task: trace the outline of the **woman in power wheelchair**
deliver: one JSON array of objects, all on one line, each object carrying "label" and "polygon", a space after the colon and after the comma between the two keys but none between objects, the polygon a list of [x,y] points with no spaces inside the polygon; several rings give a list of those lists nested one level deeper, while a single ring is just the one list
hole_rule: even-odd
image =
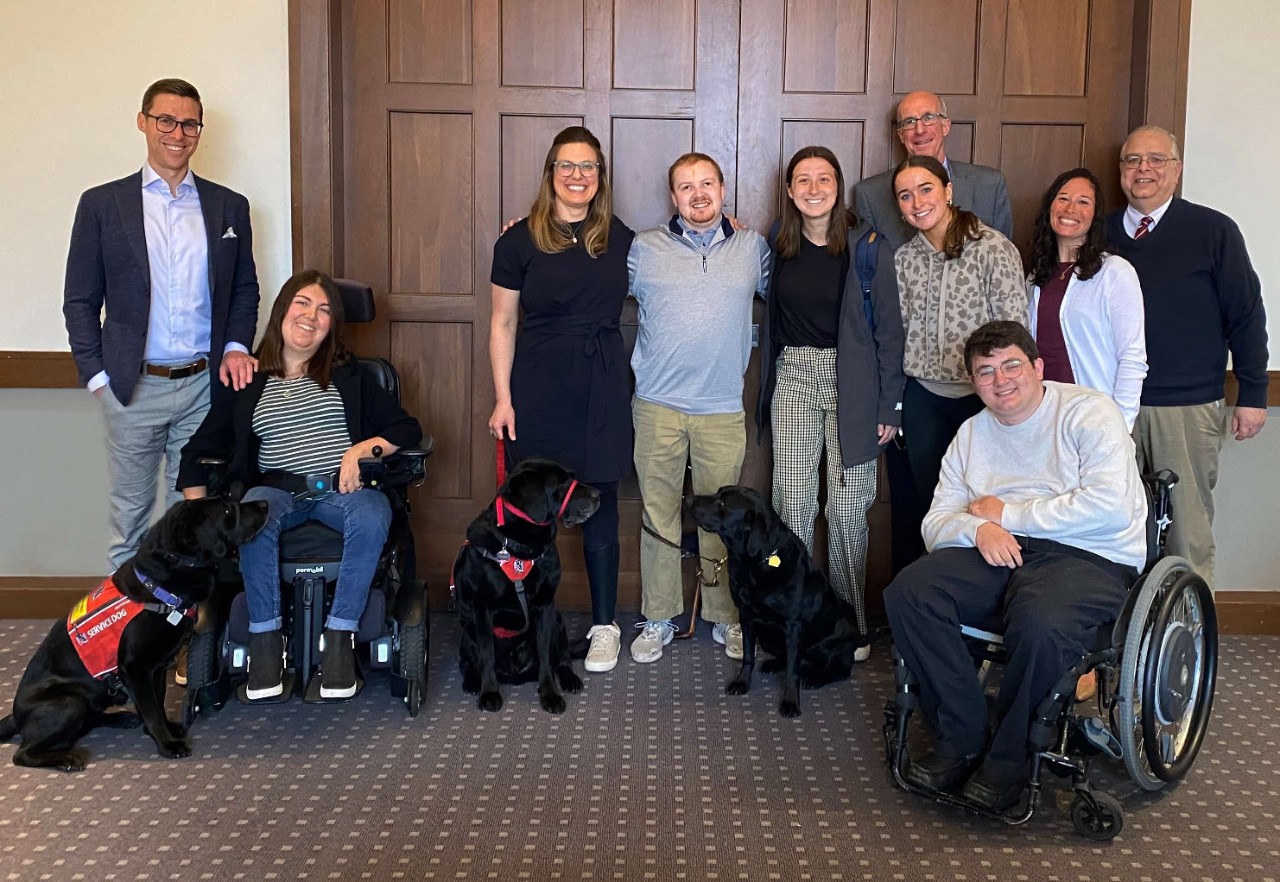
[{"label": "woman in power wheelchair", "polygon": [[[425,606],[421,584],[413,580],[412,536],[408,531],[404,487],[423,472],[422,461],[430,450],[416,448],[392,481],[384,457],[422,441],[421,425],[400,406],[395,374],[388,364],[354,359],[345,351],[343,330],[349,307],[361,321],[373,317],[369,288],[346,282],[343,289],[323,272],[305,269],[283,285],[256,353],[259,371],[249,387],[216,403],[183,452],[178,485],[188,499],[223,489],[269,503],[268,525],[239,551],[248,621],[248,681],[240,696],[246,700],[285,701],[294,687],[285,662],[291,658],[304,677],[303,692],[312,700],[344,700],[359,690],[355,645],[371,609],[371,584],[391,580],[404,596],[376,608],[391,606],[420,627],[412,669],[403,672],[420,687],[425,677]],[[216,652],[219,626],[197,628],[188,662],[188,689],[194,701],[218,679]],[[244,670],[244,651],[232,651],[233,639],[221,642],[231,668]],[[298,578],[293,598],[281,595],[282,572]],[[317,643],[321,654],[319,678],[311,679],[311,663]],[[329,604],[321,638],[318,627],[326,598]],[[336,576],[336,587],[327,599],[324,585]],[[372,624],[380,634],[385,615]],[[218,703],[206,694],[203,704]],[[383,492],[395,483],[399,492]]]},{"label": "woman in power wheelchair", "polygon": [[[1207,583],[1181,558],[1163,555],[1165,535],[1171,520],[1171,492],[1178,476],[1167,470],[1143,477],[1148,499],[1147,535],[1148,555],[1143,574],[1130,591],[1117,619],[1098,628],[1094,644],[1061,677],[1037,708],[1028,733],[1029,775],[1026,788],[1016,804],[997,810],[949,792],[921,786],[908,778],[908,722],[919,704],[919,682],[895,649],[895,695],[886,705],[884,732],[887,760],[897,786],[1014,826],[1027,822],[1036,811],[1043,792],[1042,768],[1071,780],[1075,794],[1070,811],[1073,826],[1081,835],[1100,842],[1114,838],[1123,829],[1123,808],[1115,797],[1093,789],[1088,777],[1089,761],[1098,755],[1123,762],[1133,782],[1144,791],[1157,791],[1182,778],[1194,763],[1208,726],[1214,695],[1218,649],[1216,609]],[[966,624],[960,627],[980,680],[1007,660],[1000,621]],[[1097,678],[1095,695],[1081,694],[1079,684],[1087,673]],[[1087,704],[1095,697],[1096,714]]]}]

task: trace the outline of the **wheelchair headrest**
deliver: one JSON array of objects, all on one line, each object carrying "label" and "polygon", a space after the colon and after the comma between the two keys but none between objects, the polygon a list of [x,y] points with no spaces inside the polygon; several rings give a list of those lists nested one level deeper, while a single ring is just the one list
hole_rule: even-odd
[{"label": "wheelchair headrest", "polygon": [[351,323],[365,323],[373,321],[376,315],[375,304],[371,287],[363,282],[347,279],[333,279],[340,293],[346,322]]}]

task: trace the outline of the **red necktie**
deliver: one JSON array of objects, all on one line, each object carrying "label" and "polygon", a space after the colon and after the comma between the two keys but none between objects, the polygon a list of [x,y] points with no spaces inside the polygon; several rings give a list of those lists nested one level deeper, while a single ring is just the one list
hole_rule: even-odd
[{"label": "red necktie", "polygon": [[1153,218],[1147,216],[1142,217],[1139,225],[1133,236],[1134,240],[1139,240],[1145,236],[1150,232],[1150,226],[1154,223]]}]

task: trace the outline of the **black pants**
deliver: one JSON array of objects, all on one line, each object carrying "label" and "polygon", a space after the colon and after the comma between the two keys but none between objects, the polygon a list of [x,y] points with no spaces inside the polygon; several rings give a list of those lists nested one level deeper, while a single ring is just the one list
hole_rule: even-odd
[{"label": "black pants", "polygon": [[896,646],[920,683],[921,710],[938,735],[938,750],[952,757],[982,753],[987,744],[987,704],[960,632],[960,624],[974,624],[1002,612],[1005,627],[1005,647],[1009,657],[996,703],[998,726],[987,753],[987,764],[1010,775],[1027,763],[1029,726],[1036,708],[1060,677],[1087,651],[1099,627],[1116,619],[1137,571],[1082,550],[1051,541],[1018,537],[1024,564],[1016,569],[989,566],[976,548],[944,548],[927,555],[904,570],[885,591],[884,599]]},{"label": "black pants", "polygon": [[908,379],[903,396],[903,442],[906,450],[892,449],[887,451],[887,469],[891,495],[892,567],[895,575],[925,552],[920,525],[931,504],[945,453],[962,424],[984,408],[977,394],[955,399],[934,395],[913,379]]}]

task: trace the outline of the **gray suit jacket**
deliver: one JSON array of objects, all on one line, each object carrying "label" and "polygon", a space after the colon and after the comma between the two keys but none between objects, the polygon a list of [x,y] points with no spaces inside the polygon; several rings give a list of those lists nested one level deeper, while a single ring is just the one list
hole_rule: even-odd
[{"label": "gray suit jacket", "polygon": [[[1013,234],[1012,214],[1006,181],[1002,173],[995,169],[980,165],[950,161],[954,204],[974,213],[985,223],[1011,239]],[[895,251],[918,232],[903,219],[892,191],[891,170],[863,180],[856,185],[854,197],[856,212],[884,237]]]}]

